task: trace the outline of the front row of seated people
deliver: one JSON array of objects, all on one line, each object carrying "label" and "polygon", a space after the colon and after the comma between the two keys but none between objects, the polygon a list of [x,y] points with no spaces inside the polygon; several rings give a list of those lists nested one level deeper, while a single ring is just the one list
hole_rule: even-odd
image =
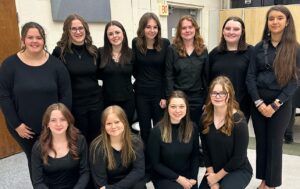
[{"label": "front row of seated people", "polygon": [[[200,128],[196,127],[189,117],[189,106],[185,94],[181,91],[173,91],[168,100],[164,116],[152,130],[150,134],[146,153],[150,160],[152,169],[151,178],[156,189],[198,189],[197,181],[199,166],[199,132],[203,147],[206,172],[200,184],[199,189],[244,189],[249,183],[252,176],[252,168],[247,157],[248,133],[247,124],[236,100],[232,84],[227,77],[219,76],[211,84]],[[132,134],[125,113],[122,108],[116,105],[109,106],[103,111],[101,133],[91,144],[89,151],[85,139],[74,126],[74,118],[66,106],[60,103],[49,105],[43,117],[43,127],[41,135],[33,147],[32,156],[32,179],[34,188],[58,188],[88,188],[91,179],[96,189],[146,189],[145,172],[145,163],[143,143],[137,135]]]}]

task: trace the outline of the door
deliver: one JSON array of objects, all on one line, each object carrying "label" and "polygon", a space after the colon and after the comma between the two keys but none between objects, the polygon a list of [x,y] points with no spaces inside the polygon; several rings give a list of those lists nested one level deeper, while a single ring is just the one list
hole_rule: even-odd
[{"label": "door", "polygon": [[[1,25],[0,34],[0,42],[1,46],[0,47],[0,63],[2,63],[4,59],[8,56],[17,52],[20,48],[20,41],[18,24],[17,19],[15,0],[0,0],[0,21]],[[4,117],[0,106],[0,158],[6,157],[13,154],[17,153],[21,151],[21,149],[15,141],[10,135],[7,130]]]}]

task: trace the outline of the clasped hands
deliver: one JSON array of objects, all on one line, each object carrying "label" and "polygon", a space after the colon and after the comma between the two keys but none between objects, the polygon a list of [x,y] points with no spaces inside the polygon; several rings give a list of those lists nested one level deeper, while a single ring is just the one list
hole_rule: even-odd
[{"label": "clasped hands", "polygon": [[179,176],[176,180],[176,182],[177,182],[185,189],[190,189],[194,186],[192,185],[195,185],[197,181],[193,179],[189,179],[183,176]]},{"label": "clasped hands", "polygon": [[273,116],[272,115],[276,112],[275,111],[270,104],[268,105],[267,105],[264,103],[262,103],[258,108],[259,112],[264,116],[269,118]]},{"label": "clasped hands", "polygon": [[220,187],[221,186],[217,183],[221,180],[220,179],[216,173],[206,173],[205,175],[207,178],[208,185],[210,186],[210,189],[219,189]]}]

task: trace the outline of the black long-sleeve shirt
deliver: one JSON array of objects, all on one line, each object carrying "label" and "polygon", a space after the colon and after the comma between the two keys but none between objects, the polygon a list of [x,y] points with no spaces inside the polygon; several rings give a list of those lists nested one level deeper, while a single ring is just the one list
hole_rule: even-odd
[{"label": "black long-sleeve shirt", "polygon": [[235,123],[231,134],[232,135],[228,136],[215,128],[214,124],[209,126],[209,131],[206,135],[202,133],[203,128],[200,129],[201,133],[201,139],[204,157],[204,162],[206,167],[213,167],[215,174],[223,168],[226,172],[230,172],[234,171],[238,169],[244,169],[252,174],[252,168],[247,156],[247,150],[249,139],[247,122],[246,122],[244,117],[238,113],[234,113],[234,121]]},{"label": "black long-sleeve shirt", "polygon": [[[79,46],[72,44],[71,48],[75,53],[66,52],[64,56],[66,66],[69,72],[71,80],[73,101],[73,107],[80,108],[98,107],[100,102],[102,99],[102,88],[99,86],[97,78],[97,71],[96,60],[93,56],[89,54],[85,46],[86,45]],[[60,47],[56,47],[53,51],[53,55],[60,59],[60,55],[61,51]]]},{"label": "black long-sleeve shirt", "polygon": [[79,159],[75,160],[71,157],[70,153],[63,157],[57,158],[48,157],[48,165],[45,165],[42,160],[41,153],[41,148],[38,140],[33,147],[32,152],[32,159],[31,157],[32,165],[32,177],[33,187],[36,189],[85,189],[88,184],[90,178],[88,158],[88,148],[85,139],[82,135],[79,135],[78,142],[78,149]]},{"label": "black long-sleeve shirt", "polygon": [[47,107],[54,103],[60,102],[65,104],[69,108],[71,108],[72,99],[70,79],[67,69],[65,67],[58,59],[51,55],[45,63],[39,66],[31,66],[22,62],[16,54],[7,58],[2,64],[0,70],[0,104],[6,120],[7,125],[13,129],[17,128],[22,122],[32,129],[36,134],[40,134],[42,122],[42,117]]},{"label": "black long-sleeve shirt", "polygon": [[[261,99],[258,90],[263,89],[268,90],[279,93],[277,98],[283,103],[290,99],[294,93],[297,88],[297,83],[296,79],[290,80],[285,86],[281,87],[278,83],[273,69],[273,64],[276,54],[276,46],[275,48],[269,40],[268,43],[268,51],[267,49],[268,62],[266,65],[265,61],[265,57],[263,45],[263,40],[255,46],[253,54],[251,58],[247,74],[246,82],[249,93],[253,101]],[[297,71],[300,67],[300,48],[298,46],[297,52],[297,56],[296,61]],[[262,99],[272,101],[276,99]],[[298,76],[299,78],[299,73]]]},{"label": "black long-sleeve shirt", "polygon": [[198,171],[199,167],[199,140],[198,129],[194,124],[192,136],[189,142],[187,143],[180,142],[178,138],[178,129],[179,125],[174,124],[172,127],[172,143],[164,143],[162,140],[160,127],[158,126],[154,127],[151,131],[148,142],[147,151],[152,165],[153,173],[154,180],[167,179],[175,181],[179,176],[179,175],[187,177],[189,179],[193,179],[197,180]]},{"label": "black long-sleeve shirt", "polygon": [[136,80],[134,85],[135,87],[135,93],[148,96],[151,95],[159,95],[163,98],[165,98],[165,61],[168,47],[170,43],[168,39],[162,39],[162,46],[160,52],[155,49],[148,49],[145,55],[138,50],[136,46],[137,39],[136,38],[132,40],[132,47],[134,59],[134,76]]},{"label": "black long-sleeve shirt", "polygon": [[215,77],[223,75],[228,77],[231,81],[233,85],[235,91],[235,95],[238,102],[241,103],[241,102],[245,97],[249,98],[247,89],[246,84],[246,77],[251,54],[252,54],[253,48],[252,46],[248,46],[248,49],[244,51],[220,51],[217,47],[212,50],[209,54],[210,79],[210,83]]},{"label": "black long-sleeve shirt", "polygon": [[106,160],[104,160],[104,155],[101,147],[96,148],[95,156],[94,160],[90,156],[90,163],[91,171],[94,183],[97,189],[103,186],[107,189],[129,189],[134,186],[136,182],[140,181],[144,178],[145,172],[145,164],[144,153],[142,145],[142,142],[138,140],[138,141],[134,142],[133,148],[135,152],[136,159],[130,163],[128,167],[124,167],[122,164],[121,155],[121,151],[116,151],[118,150],[113,149],[113,155],[115,160],[116,168],[112,170],[108,170]]},{"label": "black long-sleeve shirt", "polygon": [[[111,57],[111,61],[104,68],[100,69],[100,72],[101,78],[103,82],[103,90],[104,100],[107,101],[112,101],[116,102],[123,101],[127,100],[131,98],[133,94],[133,86],[131,81],[133,73],[133,64],[132,62],[124,63],[116,63]],[[100,56],[104,53],[102,48],[98,49]],[[102,61],[99,57],[99,61],[101,62]]]},{"label": "black long-sleeve shirt", "polygon": [[186,57],[180,57],[174,46],[170,45],[168,49],[166,60],[166,94],[168,98],[173,90],[181,90],[188,94],[198,94],[200,95],[208,91],[206,91],[208,87],[209,71],[208,53],[206,49],[199,57],[194,50],[191,55]]}]

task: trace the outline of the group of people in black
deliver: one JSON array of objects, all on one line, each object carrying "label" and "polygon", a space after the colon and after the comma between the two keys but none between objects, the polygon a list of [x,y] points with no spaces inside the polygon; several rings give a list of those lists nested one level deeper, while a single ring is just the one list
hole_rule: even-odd
[{"label": "group of people in black", "polygon": [[[81,16],[75,14],[68,16],[64,22],[62,35],[51,55],[47,53],[45,31],[38,23],[29,22],[24,25],[21,32],[22,47],[20,51],[4,60],[0,69],[0,103],[10,133],[20,145],[26,154],[32,184],[34,188],[53,188],[144,189],[147,181],[151,180],[156,189],[170,188],[175,189],[245,189],[252,177],[252,168],[247,156],[248,138],[248,122],[251,115],[256,138],[256,177],[261,180],[258,189],[270,189],[281,185],[282,165],[282,145],[284,133],[292,113],[292,97],[297,87],[300,64],[300,48],[297,42],[293,17],[286,7],[277,5],[267,11],[262,40],[254,47],[246,43],[244,22],[238,17],[230,17],[224,22],[220,44],[209,53],[200,34],[200,27],[192,16],[184,16],[179,19],[175,36],[171,45],[168,39],[162,38],[160,21],[154,13],[145,13],[140,19],[136,37],[132,41],[132,50],[129,46],[126,31],[121,22],[113,21],[106,24],[104,32],[104,46],[98,49],[93,44],[88,24]],[[132,131],[135,110],[138,117],[140,129],[140,137]],[[199,167],[202,163],[206,169],[202,181],[197,181]],[[201,151],[198,143],[201,137]],[[102,87],[97,81],[102,80]],[[132,75],[135,80],[132,85]]]}]

